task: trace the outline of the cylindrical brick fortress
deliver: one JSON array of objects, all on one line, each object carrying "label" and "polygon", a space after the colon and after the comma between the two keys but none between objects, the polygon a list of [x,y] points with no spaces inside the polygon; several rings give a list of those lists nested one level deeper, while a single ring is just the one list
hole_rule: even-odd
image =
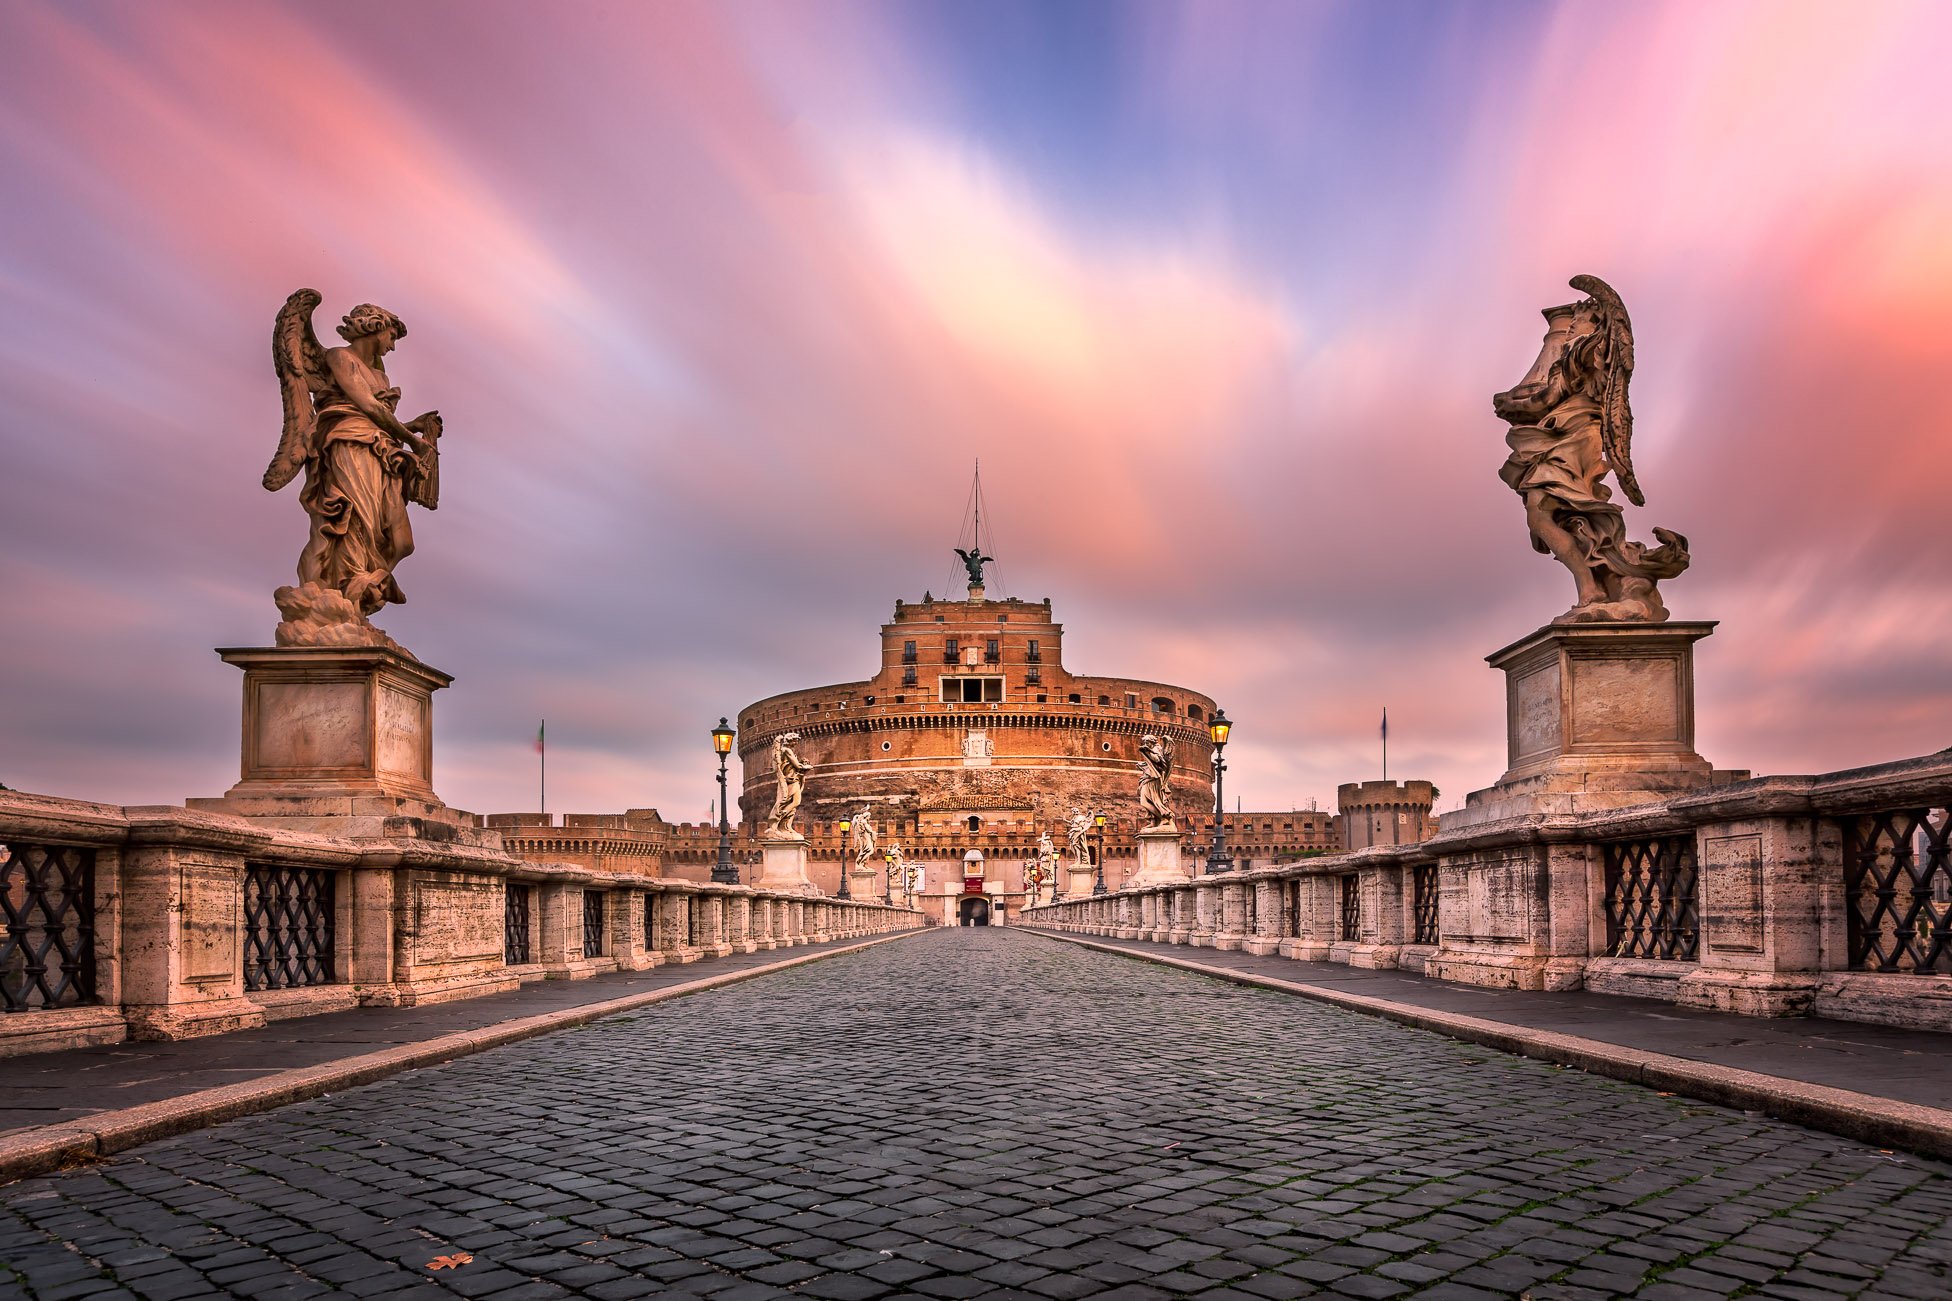
[{"label": "cylindrical brick fortress", "polygon": [[810,764],[800,825],[817,838],[825,827],[870,806],[879,835],[933,855],[957,846],[1010,855],[1029,852],[1042,829],[1064,846],[1063,821],[1073,809],[1107,816],[1108,830],[1128,839],[1137,815],[1138,745],[1147,732],[1171,737],[1175,745],[1173,804],[1184,815],[1212,814],[1210,698],[1186,688],[1136,679],[1074,676],[1062,663],[1062,625],[1054,623],[1049,602],[973,599],[897,603],[893,621],[882,626],[880,670],[870,679],[771,695],[740,711],[738,751],[743,765],[742,816],[748,826],[762,824],[775,798],[772,743],[780,733],[797,732],[796,753]]}]

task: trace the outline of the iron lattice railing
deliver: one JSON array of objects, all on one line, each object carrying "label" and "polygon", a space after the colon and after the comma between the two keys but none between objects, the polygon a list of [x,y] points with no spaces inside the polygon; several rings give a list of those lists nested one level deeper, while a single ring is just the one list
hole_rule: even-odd
[{"label": "iron lattice railing", "polygon": [[1687,961],[1697,960],[1700,928],[1697,893],[1698,873],[1692,833],[1603,844],[1608,956]]},{"label": "iron lattice railing", "polygon": [[1952,817],[1947,811],[1920,808],[1872,814],[1845,822],[1843,829],[1849,965],[1852,969],[1885,973],[1952,974]]},{"label": "iron lattice railing", "polygon": [[0,919],[5,925],[0,938],[0,1009],[8,1013],[46,1010],[97,1003],[94,936],[94,849],[15,843],[0,843]]},{"label": "iron lattice railing", "polygon": [[1414,930],[1412,942],[1419,945],[1434,945],[1439,943],[1439,872],[1437,863],[1414,865],[1412,876],[1412,907]]},{"label": "iron lattice railing", "polygon": [[583,957],[595,958],[602,956],[605,915],[605,893],[586,889],[583,893]]},{"label": "iron lattice railing", "polygon": [[531,913],[532,887],[511,882],[506,885],[505,940],[504,962],[509,966],[525,965],[531,961]]},{"label": "iron lattice railing", "polygon": [[1345,874],[1340,877],[1340,940],[1353,943],[1358,937],[1360,910],[1359,879],[1357,874]]},{"label": "iron lattice railing", "polygon": [[326,869],[247,864],[244,889],[244,985],[251,992],[313,986],[334,982],[336,874]]}]

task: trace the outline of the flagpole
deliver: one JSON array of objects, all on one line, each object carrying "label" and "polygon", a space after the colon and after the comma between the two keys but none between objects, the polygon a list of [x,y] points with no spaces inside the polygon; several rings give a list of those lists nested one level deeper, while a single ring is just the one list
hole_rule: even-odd
[{"label": "flagpole", "polygon": [[1383,711],[1381,732],[1382,748],[1382,776],[1384,781],[1388,782],[1387,757],[1387,707]]},{"label": "flagpole", "polygon": [[539,727],[538,738],[540,812],[546,817],[547,813],[546,796],[546,719],[543,719]]}]

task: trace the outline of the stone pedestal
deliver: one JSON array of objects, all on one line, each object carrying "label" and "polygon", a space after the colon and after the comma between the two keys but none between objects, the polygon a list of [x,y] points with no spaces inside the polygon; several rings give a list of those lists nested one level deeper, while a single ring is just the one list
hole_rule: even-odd
[{"label": "stone pedestal", "polygon": [[1488,663],[1506,673],[1508,768],[1493,787],[1470,793],[1464,809],[1443,817],[1444,831],[1520,815],[1579,813],[1618,808],[1704,787],[1711,782],[1712,766],[1694,751],[1693,644],[1712,633],[1714,622],[1551,624],[1488,657]]},{"label": "stone pedestal", "polygon": [[1180,832],[1174,829],[1137,832],[1138,850],[1138,870],[1124,888],[1137,888],[1184,883],[1190,878],[1183,864]]},{"label": "stone pedestal", "polygon": [[243,670],[241,779],[220,798],[188,799],[188,807],[260,819],[280,828],[339,836],[424,838],[475,844],[488,843],[493,836],[474,827],[471,816],[446,807],[432,789],[432,693],[451,684],[451,677],[400,652],[378,647],[271,647],[220,649],[221,659]]},{"label": "stone pedestal", "polygon": [[758,887],[762,889],[812,894],[818,892],[807,873],[807,843],[803,836],[788,840],[783,839],[762,841],[762,869]]}]

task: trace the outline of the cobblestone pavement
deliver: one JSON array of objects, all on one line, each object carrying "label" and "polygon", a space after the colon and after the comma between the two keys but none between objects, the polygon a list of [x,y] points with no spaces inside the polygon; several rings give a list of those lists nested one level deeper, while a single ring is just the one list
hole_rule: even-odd
[{"label": "cobblestone pavement", "polygon": [[136,1150],[95,1167],[0,1188],[0,1294],[45,1298],[250,1296],[763,1297],[1284,1298],[1318,1293],[1358,1297],[1952,1296],[1952,1167],[1486,1050],[1314,1003],[994,928],[931,932]]}]

